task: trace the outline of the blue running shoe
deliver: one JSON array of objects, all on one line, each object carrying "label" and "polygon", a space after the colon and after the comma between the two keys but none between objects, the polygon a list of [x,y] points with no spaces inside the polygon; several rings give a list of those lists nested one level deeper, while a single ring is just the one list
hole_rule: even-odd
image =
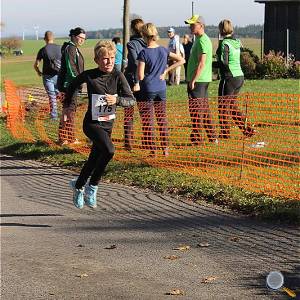
[{"label": "blue running shoe", "polygon": [[80,189],[76,189],[75,185],[77,180],[78,179],[72,179],[69,184],[71,187],[73,191],[73,202],[76,208],[82,209],[84,205],[84,187]]},{"label": "blue running shoe", "polygon": [[90,207],[91,208],[96,208],[97,206],[97,200],[96,198],[97,194],[98,186],[90,185],[88,185],[85,190],[85,194],[84,198],[86,205]]}]

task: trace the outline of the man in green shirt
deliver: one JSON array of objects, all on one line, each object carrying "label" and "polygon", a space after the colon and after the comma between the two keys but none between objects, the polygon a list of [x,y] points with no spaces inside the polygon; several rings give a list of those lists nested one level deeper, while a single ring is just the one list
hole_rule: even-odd
[{"label": "man in green shirt", "polygon": [[212,44],[210,38],[205,33],[205,23],[203,18],[199,15],[195,15],[184,22],[190,25],[191,33],[196,37],[189,57],[187,71],[187,80],[188,84],[187,89],[189,100],[189,108],[192,124],[191,142],[196,145],[199,145],[203,143],[203,138],[201,132],[201,126],[205,128],[209,141],[214,143],[218,143],[214,125],[212,119],[208,101],[208,88],[209,84],[212,80]]}]

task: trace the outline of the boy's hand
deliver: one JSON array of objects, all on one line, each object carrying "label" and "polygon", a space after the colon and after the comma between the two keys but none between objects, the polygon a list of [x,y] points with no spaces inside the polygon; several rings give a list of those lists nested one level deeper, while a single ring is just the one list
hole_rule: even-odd
[{"label": "boy's hand", "polygon": [[117,95],[115,94],[116,95],[105,94],[105,98],[107,102],[108,105],[112,105],[116,104],[117,100]]}]

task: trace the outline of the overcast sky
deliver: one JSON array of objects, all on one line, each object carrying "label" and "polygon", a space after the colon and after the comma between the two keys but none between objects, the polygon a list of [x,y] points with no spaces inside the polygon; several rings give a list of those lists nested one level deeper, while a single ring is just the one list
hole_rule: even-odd
[{"label": "overcast sky", "polygon": [[[17,35],[21,36],[24,29],[26,35],[34,35],[34,26],[39,26],[39,32],[42,33],[47,30],[51,30],[55,32],[57,36],[67,34],[71,28],[79,26],[87,30],[94,30],[121,27],[123,0],[54,0],[1,0],[1,18],[5,25],[2,29],[2,36]],[[235,25],[241,26],[251,24],[263,24],[264,20],[264,4],[255,3],[254,0],[194,0],[194,12],[202,15],[205,19],[208,25],[212,24],[217,25],[221,19],[228,18],[232,20]],[[183,21],[191,15],[192,1],[188,0],[130,0],[130,11],[143,17],[146,22],[152,22],[159,26],[171,26],[184,25]]]}]

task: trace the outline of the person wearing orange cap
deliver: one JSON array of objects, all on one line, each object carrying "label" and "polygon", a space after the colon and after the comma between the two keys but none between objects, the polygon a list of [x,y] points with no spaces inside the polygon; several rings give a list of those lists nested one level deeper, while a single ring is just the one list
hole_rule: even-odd
[{"label": "person wearing orange cap", "polygon": [[185,23],[190,25],[191,34],[195,35],[195,40],[191,50],[190,56],[188,61],[187,74],[187,89],[189,100],[189,108],[192,124],[192,132],[190,136],[192,144],[199,145],[203,143],[203,138],[201,132],[202,124],[206,131],[209,141],[213,143],[218,143],[215,127],[213,123],[208,100],[208,88],[209,84],[212,80],[212,44],[210,38],[205,33],[205,23],[203,17],[195,15],[185,21]]}]

